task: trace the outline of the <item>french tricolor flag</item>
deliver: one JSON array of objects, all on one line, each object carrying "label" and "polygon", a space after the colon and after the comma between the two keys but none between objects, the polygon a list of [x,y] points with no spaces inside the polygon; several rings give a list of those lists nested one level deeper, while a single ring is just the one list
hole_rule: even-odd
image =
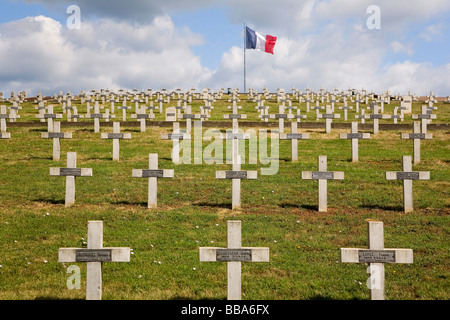
[{"label": "french tricolor flag", "polygon": [[274,47],[277,39],[277,37],[272,36],[263,34],[246,27],[246,49],[253,49],[273,54]]}]

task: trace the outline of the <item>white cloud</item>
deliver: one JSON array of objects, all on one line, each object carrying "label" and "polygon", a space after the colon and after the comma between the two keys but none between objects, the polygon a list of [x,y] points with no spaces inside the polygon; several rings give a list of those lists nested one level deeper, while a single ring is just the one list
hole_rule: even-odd
[{"label": "white cloud", "polygon": [[414,54],[414,50],[412,49],[411,44],[406,45],[401,43],[398,41],[392,41],[390,45],[394,53],[404,53],[410,56],[411,56]]},{"label": "white cloud", "polygon": [[158,16],[151,24],[138,26],[123,22],[116,23],[106,18],[95,22],[83,22],[80,30],[69,30],[56,21],[46,16],[31,17],[0,25],[0,86],[5,92],[24,90],[34,93],[41,91],[51,95],[59,90],[77,92],[94,88],[137,88],[142,89],[150,87],[187,88],[209,74],[210,70],[202,66],[200,58],[192,53],[191,47],[203,43],[203,37],[185,29],[176,29],[169,16]]}]

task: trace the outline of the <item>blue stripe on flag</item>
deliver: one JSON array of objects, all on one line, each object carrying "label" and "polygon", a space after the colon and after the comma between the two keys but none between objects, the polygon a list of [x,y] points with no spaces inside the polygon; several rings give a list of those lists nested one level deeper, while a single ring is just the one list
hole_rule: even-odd
[{"label": "blue stripe on flag", "polygon": [[247,27],[246,28],[246,49],[254,49],[256,48],[257,38],[255,31]]}]

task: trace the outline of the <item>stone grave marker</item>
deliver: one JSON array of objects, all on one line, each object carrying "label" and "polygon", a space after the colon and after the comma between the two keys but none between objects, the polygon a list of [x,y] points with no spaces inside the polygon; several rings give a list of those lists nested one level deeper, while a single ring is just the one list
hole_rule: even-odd
[{"label": "stone grave marker", "polygon": [[319,199],[318,212],[327,212],[327,180],[344,180],[344,172],[340,171],[327,171],[327,156],[323,155],[318,157],[318,171],[302,171],[302,179],[311,180],[318,180],[319,194]]},{"label": "stone grave marker", "polygon": [[430,171],[412,171],[412,161],[411,156],[403,156],[402,160],[403,164],[403,171],[397,172],[386,171],[386,180],[403,180],[403,191],[404,213],[413,212],[413,195],[412,186],[413,180],[430,180]]},{"label": "stone grave marker", "polygon": [[412,139],[413,141],[413,146],[414,164],[416,164],[420,163],[420,148],[421,140],[424,139],[432,139],[432,134],[430,133],[421,133],[421,127],[420,122],[415,121],[413,124],[413,133],[402,133],[401,136],[402,139]]},{"label": "stone grave marker", "polygon": [[227,248],[209,247],[199,247],[199,260],[202,262],[227,262],[227,300],[241,300],[241,262],[269,262],[269,248],[265,247],[242,247],[241,234],[241,221],[237,220],[229,220],[227,223]]},{"label": "stone grave marker", "polygon": [[428,106],[424,105],[423,104],[421,111],[423,112],[420,114],[412,114],[411,116],[413,120],[421,120],[422,126],[422,133],[427,133],[427,125],[430,121],[431,123],[431,119],[436,119],[436,114],[429,113],[428,110]]},{"label": "stone grave marker", "polygon": [[[239,209],[241,206],[241,179],[257,179],[257,171],[241,171],[241,157],[239,153],[239,140],[237,137],[233,137],[232,158],[233,158],[232,171],[216,171],[216,179],[232,179],[232,209]],[[237,131],[234,131],[233,134],[237,135]]]},{"label": "stone grave marker", "polygon": [[50,168],[50,176],[65,176],[66,178],[65,206],[68,207],[75,203],[75,177],[88,177],[92,176],[92,168],[76,168],[76,152],[67,152],[67,168]]},{"label": "stone grave marker", "polygon": [[119,143],[121,139],[131,139],[131,133],[121,133],[120,130],[120,122],[113,122],[113,133],[102,133],[101,136],[102,139],[112,139],[113,141],[113,161],[119,161],[120,147]]},{"label": "stone grave marker", "polygon": [[161,137],[162,140],[172,140],[173,142],[172,155],[172,160],[175,164],[179,164],[180,162],[179,157],[180,147],[179,142],[180,144],[180,140],[189,140],[191,139],[191,135],[189,133],[185,133],[181,132],[180,127],[180,123],[178,122],[173,122],[173,132],[168,134],[162,134]]},{"label": "stone grave marker", "polygon": [[128,247],[103,247],[103,221],[88,221],[88,227],[87,248],[60,248],[58,254],[58,262],[63,263],[87,263],[86,280],[86,300],[102,300],[102,263],[107,262],[129,262],[131,249]]},{"label": "stone grave marker", "polygon": [[404,107],[405,107],[404,112],[407,113],[411,113],[412,111],[412,97],[409,95],[405,96],[404,96],[402,101],[401,102],[401,106]]},{"label": "stone grave marker", "polygon": [[389,115],[383,114],[379,114],[379,107],[377,104],[373,104],[373,113],[365,116],[366,119],[372,119],[373,121],[373,132],[374,134],[378,134],[379,132],[379,119],[388,119],[389,117]]},{"label": "stone grave marker", "polygon": [[140,122],[140,132],[145,132],[146,130],[146,120],[154,119],[156,114],[152,113],[147,114],[145,111],[145,109],[139,108],[137,109],[136,110],[136,114],[133,114],[132,113],[131,118],[136,119]]},{"label": "stone grave marker", "polygon": [[298,160],[298,140],[309,139],[309,133],[298,133],[297,127],[297,123],[298,122],[295,121],[291,122],[291,132],[290,134],[280,133],[279,138],[281,140],[291,140],[291,158],[292,162],[297,162]]},{"label": "stone grave marker", "polygon": [[62,133],[60,130],[61,121],[55,121],[53,124],[53,132],[42,132],[41,134],[41,138],[44,139],[53,139],[53,161],[59,161],[60,159],[60,139],[72,139],[72,133]]},{"label": "stone grave marker", "polygon": [[340,139],[351,139],[352,141],[352,162],[357,162],[359,161],[358,140],[361,139],[370,139],[370,134],[368,133],[358,133],[358,123],[356,122],[352,122],[351,125],[351,133],[341,133],[340,135]]},{"label": "stone grave marker", "polygon": [[54,128],[53,127],[53,120],[56,119],[62,119],[63,115],[54,113],[53,109],[53,105],[49,105],[47,108],[47,113],[36,115],[36,117],[40,119],[40,122],[45,122],[47,119],[48,128],[47,132],[53,132]]},{"label": "stone grave marker", "polygon": [[327,120],[326,121],[326,133],[330,133],[331,131],[331,124],[333,119],[337,119],[340,118],[340,114],[333,114],[332,111],[332,107],[329,105],[327,105],[326,108],[326,112],[323,114],[319,114],[319,118]]},{"label": "stone grave marker", "polygon": [[370,292],[371,300],[385,300],[385,276],[384,263],[413,263],[413,253],[412,249],[393,249],[384,247],[384,236],[383,223],[380,221],[376,221],[368,220],[368,249],[356,248],[341,248],[341,263],[369,263],[368,273],[371,275],[368,281]]},{"label": "stone grave marker", "polygon": [[157,208],[157,178],[174,178],[174,169],[158,169],[158,154],[149,154],[149,169],[132,169],[132,177],[139,178],[148,178],[148,208]]}]

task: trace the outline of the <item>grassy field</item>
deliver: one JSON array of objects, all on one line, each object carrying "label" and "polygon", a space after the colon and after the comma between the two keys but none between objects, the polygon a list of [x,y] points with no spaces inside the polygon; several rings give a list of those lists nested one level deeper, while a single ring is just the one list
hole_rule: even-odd
[{"label": "grassy field", "polygon": [[[68,264],[58,263],[58,249],[65,247],[86,247],[88,220],[104,220],[104,246],[128,246],[133,249],[130,263],[103,263],[103,299],[119,300],[226,299],[226,263],[199,263],[199,247],[208,246],[226,247],[227,220],[242,220],[242,246],[270,247],[270,263],[242,263],[242,299],[296,300],[321,299],[351,300],[356,299],[368,300],[366,264],[340,264],[340,247],[367,247],[367,218],[384,221],[385,247],[414,249],[414,264],[386,264],[386,298],[396,300],[450,299],[450,262],[449,258],[450,206],[450,156],[449,133],[444,130],[432,131],[433,140],[421,140],[421,163],[412,167],[416,171],[430,171],[431,180],[413,182],[414,213],[403,213],[402,182],[385,180],[385,171],[401,171],[403,155],[413,155],[412,141],[400,139],[401,131],[383,131],[367,140],[359,140],[359,163],[351,163],[351,144],[349,140],[339,140],[339,133],[350,130],[334,130],[328,134],[322,129],[300,130],[310,133],[310,140],[299,140],[299,162],[291,163],[291,141],[280,141],[280,159],[278,173],[274,175],[260,175],[260,169],[269,165],[243,163],[243,170],[258,170],[258,179],[242,181],[242,209],[231,211],[231,181],[215,179],[215,170],[231,170],[231,164],[174,164],[171,160],[172,142],[160,140],[161,134],[170,132],[170,128],[150,127],[143,133],[136,127],[121,127],[122,132],[130,132],[133,139],[120,141],[120,162],[112,161],[112,141],[99,138],[101,133],[94,133],[92,120],[82,120],[87,126],[79,127],[63,126],[62,131],[73,133],[73,139],[61,140],[61,161],[52,161],[52,141],[39,136],[47,129],[34,117],[37,113],[32,103],[23,103],[19,121],[35,122],[34,127],[7,126],[12,139],[0,141],[0,299],[26,300],[33,299],[85,299],[85,263],[77,263],[82,272],[82,289],[69,290],[66,285]],[[345,180],[328,182],[328,213],[317,212],[317,181],[301,180],[301,171],[317,170],[318,155],[328,155],[328,170],[345,171]],[[65,178],[49,176],[49,167],[64,167],[68,151],[77,151],[77,167],[93,168],[93,176],[77,178],[75,206],[64,208]],[[147,179],[131,178],[132,169],[148,168],[148,153],[159,153],[159,168],[176,170],[174,179],[158,179],[158,209],[147,209]],[[214,102],[211,120],[222,120],[229,104],[226,100]],[[433,123],[447,123],[450,118],[449,104],[438,103],[437,118]],[[255,103],[242,101],[240,112],[248,115],[248,120],[258,121]],[[399,102],[395,101],[384,107],[388,114]],[[199,113],[200,101],[192,102],[193,112]],[[414,102],[413,113],[419,113],[421,102]],[[315,111],[308,113],[308,121],[315,121]],[[112,132],[112,127],[101,126],[101,132]],[[164,115],[156,113],[156,120],[164,120]],[[274,114],[276,103],[268,102]],[[349,113],[349,122],[354,120],[354,111]],[[61,112],[59,104],[55,104],[55,112]],[[116,117],[121,120],[121,111],[116,110]],[[203,148],[209,145],[210,141],[203,141]],[[403,122],[412,123],[408,115]],[[83,105],[78,113],[86,112]],[[393,123],[384,119],[379,123]]]}]

